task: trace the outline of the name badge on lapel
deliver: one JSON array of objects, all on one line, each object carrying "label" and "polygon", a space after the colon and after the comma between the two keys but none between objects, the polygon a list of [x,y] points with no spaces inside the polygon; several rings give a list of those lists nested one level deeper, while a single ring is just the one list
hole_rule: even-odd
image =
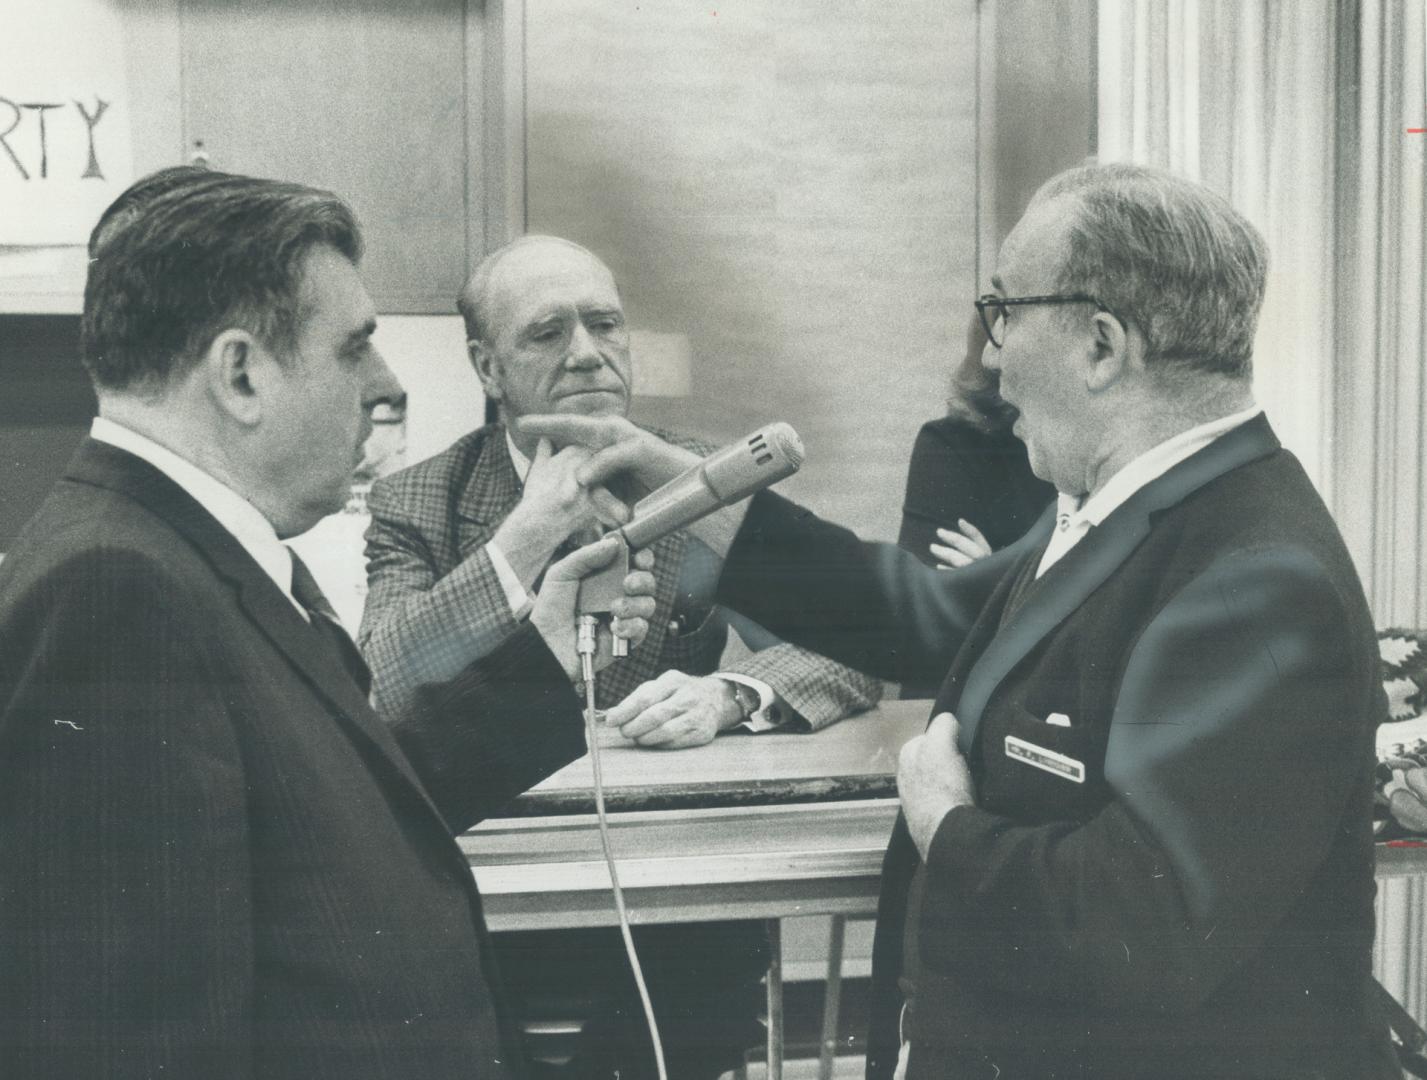
[{"label": "name badge on lapel", "polygon": [[1013,735],[1006,735],[1005,740],[1005,751],[1008,756],[1024,762],[1032,766],[1077,783],[1083,783],[1085,779],[1085,767],[1083,763],[1060,753],[1037,746]]}]

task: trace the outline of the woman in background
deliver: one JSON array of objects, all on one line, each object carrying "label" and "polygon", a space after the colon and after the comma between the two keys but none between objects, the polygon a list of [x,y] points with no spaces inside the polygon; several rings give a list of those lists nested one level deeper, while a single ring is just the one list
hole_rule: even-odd
[{"label": "woman in background", "polygon": [[[999,397],[997,375],[983,366],[980,359],[987,340],[978,318],[971,319],[966,353],[953,375],[947,416],[924,424],[916,438],[908,473],[899,544],[929,565],[948,570],[963,566],[1021,537],[1055,496],[1054,486],[1033,475],[1024,444],[1011,431],[1016,412]],[[932,697],[939,687],[909,683],[902,688],[902,698]]]}]

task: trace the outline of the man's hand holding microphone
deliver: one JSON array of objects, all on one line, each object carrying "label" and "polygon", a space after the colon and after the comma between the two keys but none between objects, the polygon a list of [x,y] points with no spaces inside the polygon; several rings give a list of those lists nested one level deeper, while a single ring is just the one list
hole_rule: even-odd
[{"label": "man's hand holding microphone", "polygon": [[[692,451],[668,443],[620,416],[552,415],[522,417],[517,423],[522,433],[548,439],[558,446],[583,448],[590,455],[577,466],[574,476],[586,488],[600,488],[616,476],[627,473],[645,492],[653,492],[699,468],[704,460]],[[727,554],[746,509],[741,497],[720,509],[705,505],[705,513],[683,524],[690,532],[719,556]],[[802,463],[802,448],[791,428],[778,424],[797,445],[792,472]],[[713,455],[722,457],[730,447]],[[744,496],[752,494],[756,487],[744,492]]]},{"label": "man's hand holding microphone", "polygon": [[[518,422],[521,434],[538,436],[542,448],[553,442],[563,447],[550,463],[564,455],[574,472],[560,482],[605,495],[600,505],[616,532],[600,543],[617,542],[642,556],[646,547],[669,533],[686,528],[720,556],[727,551],[741,522],[746,497],[796,471],[803,461],[803,447],[795,432],[786,424],[771,424],[705,458],[671,444],[617,416],[554,415],[522,417]],[[625,736],[642,745],[674,748],[701,745],[745,716],[735,686],[724,678],[671,671],[638,687],[608,715]],[[627,560],[617,553],[598,565],[579,588],[578,612],[588,622],[591,614],[619,616],[628,609],[629,582],[623,576]],[[626,475],[647,492],[629,514],[603,487],[616,475]],[[608,663],[609,649],[601,649],[597,655]],[[628,644],[630,635],[616,634]]]},{"label": "man's hand holding microphone", "polygon": [[[581,580],[606,568],[621,554],[622,545],[617,537],[612,536],[578,549],[549,567],[530,613],[531,621],[572,681],[582,678],[580,658],[577,652],[575,631]],[[639,551],[633,556],[633,567],[619,582],[620,595],[610,604],[611,621],[603,632],[633,647],[644,639],[655,611],[653,557],[649,551]],[[608,647],[598,650],[595,668],[606,666],[612,658],[612,650]]]}]

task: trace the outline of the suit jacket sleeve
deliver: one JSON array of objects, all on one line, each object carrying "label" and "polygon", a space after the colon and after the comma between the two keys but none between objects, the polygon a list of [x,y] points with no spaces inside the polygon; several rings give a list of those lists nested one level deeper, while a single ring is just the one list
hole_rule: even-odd
[{"label": "suit jacket sleeve", "polygon": [[0,731],[5,812],[0,815],[0,995],[0,1035],[7,1076],[248,1077],[252,994],[253,935],[243,764],[225,704],[223,657],[208,654],[189,606],[174,600],[172,579],[139,557],[93,552],[70,561],[7,614],[0,646],[5,701]]},{"label": "suit jacket sleeve", "polygon": [[377,483],[368,502],[372,520],[366,535],[368,594],[358,641],[373,674],[372,700],[375,710],[392,721],[408,715],[415,707],[418,687],[448,682],[475,660],[490,653],[515,632],[518,626],[489,557],[483,547],[443,576],[416,523],[388,486]]},{"label": "suit jacket sleeve", "polygon": [[734,629],[752,652],[738,662],[721,665],[720,670],[760,680],[772,689],[785,707],[809,730],[816,731],[846,716],[870,708],[879,701],[883,690],[881,681],[811,651],[786,643],[765,628],[737,612],[720,609],[730,628]]},{"label": "suit jacket sleeve", "polygon": [[940,680],[992,590],[1025,549],[1021,541],[956,572],[936,572],[896,545],[865,543],[849,531],[822,521],[807,510],[767,491],[756,494],[724,564],[717,599],[786,639],[875,676],[897,682]]},{"label": "suit jacket sleeve", "polygon": [[394,735],[453,831],[463,832],[586,751],[581,702],[560,665],[535,628],[527,622],[490,653],[472,662],[451,680],[417,687],[403,716],[392,718]]},{"label": "suit jacket sleeve", "polygon": [[1141,634],[1122,673],[1106,760],[1106,777],[1118,797],[1089,822],[1023,826],[974,807],[956,808],[943,821],[930,847],[919,941],[925,970],[954,969],[958,977],[1024,995],[1108,1006],[1190,1011],[1214,992],[1245,957],[1253,956],[1299,896],[1337,834],[1358,768],[1370,769],[1372,718],[1361,715],[1375,678],[1373,657],[1346,644],[1347,607],[1320,566],[1300,551],[1240,552],[1220,559],[1178,591]]}]

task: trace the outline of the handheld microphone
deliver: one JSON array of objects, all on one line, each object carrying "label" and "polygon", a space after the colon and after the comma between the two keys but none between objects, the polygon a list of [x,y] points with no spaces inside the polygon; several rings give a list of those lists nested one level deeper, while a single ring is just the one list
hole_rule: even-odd
[{"label": "handheld microphone", "polygon": [[630,521],[614,532],[621,538],[620,550],[608,566],[580,581],[576,642],[584,685],[587,741],[592,764],[593,788],[602,849],[609,872],[619,925],[650,1032],[659,1079],[667,1076],[658,1026],[635,948],[610,840],[604,801],[599,739],[596,730],[597,718],[594,657],[608,639],[612,656],[626,656],[627,642],[620,638],[601,638],[598,617],[610,613],[612,604],[623,595],[623,581],[629,570],[629,550],[642,548],[712,512],[736,502],[796,472],[805,458],[802,442],[789,424],[780,422],[766,426],[704,459],[636,504]]},{"label": "handheld microphone", "polygon": [[762,427],[744,439],[725,446],[635,504],[630,520],[619,530],[631,550],[638,550],[722,507],[726,507],[798,471],[804,458],[804,447],[790,424],[779,422]]},{"label": "handheld microphone", "polygon": [[796,472],[805,458],[802,442],[789,424],[780,422],[763,427],[741,440],[724,447],[636,503],[629,521],[613,532],[622,540],[613,562],[580,582],[577,610],[576,651],[579,657],[585,698],[586,735],[592,766],[593,789],[602,848],[608,870],[619,924],[649,1029],[660,1080],[667,1076],[658,1026],[633,941],[608,831],[597,726],[595,654],[609,648],[608,654],[618,658],[627,654],[627,641],[599,634],[599,616],[611,613],[613,603],[623,595],[623,582],[629,570],[629,551],[643,548],[717,510],[730,505]]},{"label": "handheld microphone", "polygon": [[609,566],[581,581],[578,610],[581,615],[609,613],[611,604],[622,595],[623,579],[628,571],[628,551],[643,548],[717,510],[737,502],[797,472],[805,457],[803,445],[795,430],[784,421],[764,426],[745,438],[728,444],[635,504],[630,521],[615,531],[624,542],[624,551]]},{"label": "handheld microphone", "polygon": [[781,422],[765,426],[744,439],[726,446],[636,503],[630,521],[614,532],[622,539],[618,553],[607,567],[581,580],[577,609],[576,651],[579,657],[585,698],[586,736],[592,764],[593,788],[602,849],[609,872],[618,921],[650,1032],[659,1080],[667,1076],[658,1026],[634,945],[610,840],[604,801],[599,739],[596,730],[595,654],[609,641],[610,654],[616,658],[627,654],[627,642],[620,638],[604,637],[599,633],[599,616],[610,613],[613,603],[623,595],[623,581],[629,570],[629,550],[644,547],[714,511],[738,501],[796,472],[805,457],[802,443],[790,425]]}]

